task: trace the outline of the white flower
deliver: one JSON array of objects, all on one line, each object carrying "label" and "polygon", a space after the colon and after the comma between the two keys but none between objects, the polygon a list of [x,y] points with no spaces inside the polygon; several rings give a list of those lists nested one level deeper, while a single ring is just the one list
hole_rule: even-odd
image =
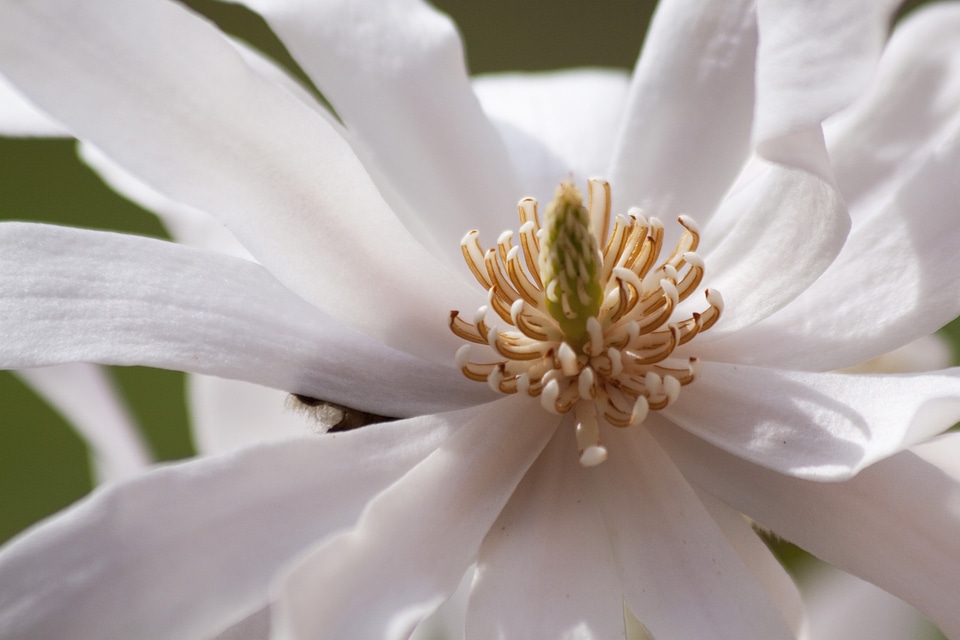
[{"label": "white flower", "polygon": [[[178,5],[159,1],[6,0],[0,4],[0,69],[33,103],[177,206],[215,215],[259,262],[142,238],[24,224],[0,225],[0,362],[11,368],[79,361],[160,366],[241,379],[405,419],[344,434],[278,441],[162,469],[105,490],[13,542],[0,555],[0,637],[205,637],[245,619],[261,625],[267,605],[278,637],[402,638],[452,593],[473,562],[477,567],[466,618],[467,637],[623,637],[625,605],[657,637],[793,638],[801,628],[800,597],[741,512],[810,551],[916,604],[949,634],[959,635],[960,518],[953,508],[960,486],[933,461],[904,449],[949,427],[960,414],[958,372],[889,376],[821,373],[861,362],[931,332],[960,313],[960,289],[948,264],[960,241],[952,216],[956,200],[959,12],[952,2],[924,11],[896,32],[874,76],[891,7],[855,1],[800,8],[789,3],[667,2],[659,10],[633,78],[585,71],[467,81],[456,33],[444,17],[412,0],[255,3],[335,108],[342,121]],[[703,366],[672,403],[629,429],[598,425],[609,459],[593,469],[579,465],[573,419],[559,419],[522,393],[502,399],[451,366],[460,341],[447,328],[450,309],[472,310],[485,301],[462,262],[459,240],[471,227],[493,235],[509,227],[519,196],[540,196],[570,174],[610,178],[615,214],[635,204],[668,221],[684,212],[698,221],[706,283],[727,302],[720,322],[682,347]],[[870,92],[828,124],[829,156],[819,125],[863,93]],[[938,451],[950,450],[958,439],[946,434]]]}]

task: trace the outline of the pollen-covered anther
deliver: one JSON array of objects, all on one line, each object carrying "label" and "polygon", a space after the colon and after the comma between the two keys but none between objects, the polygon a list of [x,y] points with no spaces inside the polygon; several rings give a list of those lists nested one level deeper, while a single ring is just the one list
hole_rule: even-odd
[{"label": "pollen-covered anther", "polygon": [[699,230],[693,219],[680,215],[681,236],[668,258],[660,259],[665,233],[663,223],[634,208],[610,221],[610,187],[604,180],[590,179],[588,205],[573,184],[562,183],[541,224],[536,200],[527,197],[517,204],[521,225],[517,234],[507,231],[500,235],[494,248],[483,250],[477,230],[467,233],[461,242],[463,256],[475,278],[488,293],[488,304],[478,310],[471,323],[452,310],[449,323],[452,332],[467,342],[457,353],[456,365],[468,379],[485,382],[498,393],[522,393],[538,399],[545,409],[556,414],[573,413],[581,465],[592,466],[605,461],[608,452],[601,442],[603,425],[624,428],[641,424],[651,411],[659,411],[678,401],[683,388],[697,377],[699,361],[676,350],[689,351],[688,343],[715,324],[723,311],[723,299],[715,289],[705,289],[706,308],[681,317],[677,308],[699,288],[705,273],[704,259],[698,254]]}]

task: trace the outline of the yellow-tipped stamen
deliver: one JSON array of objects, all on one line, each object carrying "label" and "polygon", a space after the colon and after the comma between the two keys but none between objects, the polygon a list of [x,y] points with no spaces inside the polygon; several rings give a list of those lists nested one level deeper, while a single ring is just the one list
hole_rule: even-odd
[{"label": "yellow-tipped stamen", "polygon": [[[641,424],[651,411],[662,410],[677,401],[683,388],[697,377],[697,358],[677,358],[677,349],[714,325],[723,311],[723,299],[714,289],[705,290],[707,308],[677,319],[677,307],[698,288],[705,274],[704,260],[698,255],[699,229],[686,215],[677,219],[684,230],[669,258],[657,264],[663,243],[665,227],[655,218],[646,218],[637,208],[616,217],[608,236],[610,192],[607,182],[593,178],[589,184],[589,205],[585,208],[579,191],[569,183],[562,184],[547,211],[541,228],[535,199],[525,198],[517,204],[521,224],[516,244],[512,232],[502,233],[494,249],[482,250],[476,230],[466,234],[461,242],[463,256],[478,282],[488,291],[489,306],[481,307],[471,323],[451,311],[450,330],[468,343],[457,352],[457,365],[465,376],[503,393],[523,393],[538,399],[546,410],[559,414],[574,412],[580,463],[587,467],[601,463],[608,455],[600,440],[603,425],[624,428]],[[509,327],[504,331],[486,324],[489,310]]]}]

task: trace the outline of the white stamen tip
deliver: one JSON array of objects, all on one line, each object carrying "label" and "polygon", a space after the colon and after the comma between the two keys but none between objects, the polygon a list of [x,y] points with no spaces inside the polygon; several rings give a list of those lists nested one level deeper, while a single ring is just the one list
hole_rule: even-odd
[{"label": "white stamen tip", "polygon": [[554,379],[549,381],[543,388],[540,398],[542,407],[551,413],[558,414],[556,404],[560,391],[558,382]]},{"label": "white stamen tip", "polygon": [[557,352],[557,356],[560,363],[563,374],[567,376],[575,376],[579,371],[579,366],[577,354],[574,350],[567,342],[562,342]]},{"label": "white stamen tip", "polygon": [[594,316],[587,319],[586,327],[589,338],[589,350],[588,355],[597,355],[601,353],[603,345],[603,332],[602,327],[598,319]]},{"label": "white stamen tip", "polygon": [[594,371],[589,367],[585,367],[580,373],[577,381],[578,385],[578,392],[581,399],[590,399],[594,396],[593,387],[595,380]]},{"label": "white stamen tip", "polygon": [[510,310],[511,316],[514,326],[518,326],[518,317],[522,313],[524,305],[524,300],[518,298],[511,306]]},{"label": "white stamen tip", "polygon": [[478,325],[484,320],[488,310],[488,307],[485,305],[478,308],[474,315],[473,320],[473,325]]},{"label": "white stamen tip", "polygon": [[602,463],[607,459],[608,455],[606,448],[602,446],[591,446],[584,450],[579,459],[581,465],[585,467],[591,467],[596,466]]},{"label": "white stamen tip", "polygon": [[637,426],[643,423],[649,412],[649,404],[645,396],[640,396],[635,403],[633,409],[631,419],[631,426]]},{"label": "white stamen tip", "polygon": [[718,290],[712,289],[708,289],[706,292],[706,298],[709,304],[717,309],[722,312],[723,311],[724,303],[721,295]]},{"label": "white stamen tip", "polygon": [[704,268],[705,266],[704,260],[696,253],[691,251],[683,253],[683,258],[685,262],[693,267],[698,268]]},{"label": "white stamen tip", "polygon": [[673,281],[665,279],[661,279],[659,284],[664,293],[664,295],[672,301],[675,306],[679,301],[679,293],[677,288]]},{"label": "white stamen tip", "polygon": [[668,405],[676,401],[680,394],[681,389],[681,385],[678,379],[670,375],[668,375],[663,378],[663,389],[668,401]]},{"label": "white stamen tip", "polygon": [[463,369],[468,363],[470,358],[471,346],[470,344],[465,344],[457,350],[455,357],[455,363],[458,369]]},{"label": "white stamen tip", "polygon": [[692,218],[686,215],[680,215],[678,220],[682,226],[694,233],[699,234],[700,232],[699,226],[697,224]]}]

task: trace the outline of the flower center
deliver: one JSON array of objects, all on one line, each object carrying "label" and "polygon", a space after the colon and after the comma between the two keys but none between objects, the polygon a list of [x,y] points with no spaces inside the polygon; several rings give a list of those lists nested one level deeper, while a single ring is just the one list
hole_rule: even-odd
[{"label": "flower center", "polygon": [[[481,306],[470,323],[451,311],[450,330],[468,342],[457,352],[457,365],[468,379],[485,382],[500,393],[524,393],[538,398],[545,409],[561,415],[574,410],[581,465],[592,466],[605,461],[607,453],[600,440],[600,423],[622,428],[642,423],[650,410],[661,410],[676,400],[682,387],[695,379],[698,366],[695,357],[671,357],[675,349],[715,324],[724,306],[718,291],[705,290],[708,308],[687,318],[672,320],[676,306],[696,290],[704,275],[704,262],[695,252],[700,238],[696,225],[686,215],[678,219],[684,231],[671,255],[657,266],[665,229],[657,218],[646,219],[637,208],[617,217],[609,234],[610,190],[607,181],[589,180],[589,208],[584,207],[579,190],[568,182],[560,185],[540,227],[535,198],[519,201],[519,245],[513,245],[513,232],[505,231],[495,247],[484,252],[474,229],[460,241],[464,257],[476,279],[488,292],[489,305]],[[486,322],[489,309],[511,328],[502,331]]]}]

